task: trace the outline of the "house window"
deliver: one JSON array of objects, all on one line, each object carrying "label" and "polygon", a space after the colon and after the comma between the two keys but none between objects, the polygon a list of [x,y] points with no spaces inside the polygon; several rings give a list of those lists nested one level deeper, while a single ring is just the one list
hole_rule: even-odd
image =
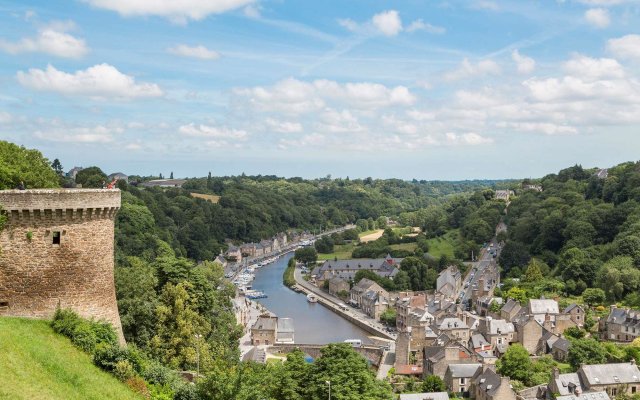
[{"label": "house window", "polygon": [[[465,383],[465,378],[460,378],[460,385],[464,385],[466,382]],[[463,389],[465,388],[461,388],[461,391],[465,390]]]},{"label": "house window", "polygon": [[632,386],[631,389],[631,393],[634,394],[636,393],[637,389],[635,386]]},{"label": "house window", "polygon": [[617,388],[611,388],[611,394],[612,396],[616,396],[617,394]]},{"label": "house window", "polygon": [[61,237],[61,232],[57,231],[54,231],[52,234],[52,244],[55,245],[60,245]]}]

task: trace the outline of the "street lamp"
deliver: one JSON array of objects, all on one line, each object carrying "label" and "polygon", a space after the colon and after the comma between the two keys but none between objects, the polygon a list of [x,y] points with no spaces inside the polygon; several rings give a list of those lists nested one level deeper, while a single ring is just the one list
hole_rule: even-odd
[{"label": "street lamp", "polygon": [[329,380],[327,380],[326,383],[328,385],[329,395],[328,399],[331,400],[331,381]]},{"label": "street lamp", "polygon": [[194,337],[195,337],[197,342],[196,343],[197,362],[197,373],[196,378],[199,378],[200,357],[199,350],[199,341],[203,336],[200,334],[195,334]]}]

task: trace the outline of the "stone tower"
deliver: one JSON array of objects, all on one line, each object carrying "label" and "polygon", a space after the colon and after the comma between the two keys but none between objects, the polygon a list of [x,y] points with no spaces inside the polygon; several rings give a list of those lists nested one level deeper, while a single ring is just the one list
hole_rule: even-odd
[{"label": "stone tower", "polygon": [[83,317],[109,321],[113,325],[122,342],[123,336],[116,300],[114,281],[114,218],[121,205],[120,191],[105,189],[37,189],[33,190],[10,190],[0,191],[0,204],[7,219],[6,224],[0,235],[0,315],[40,318],[51,318],[58,306],[73,309]]}]

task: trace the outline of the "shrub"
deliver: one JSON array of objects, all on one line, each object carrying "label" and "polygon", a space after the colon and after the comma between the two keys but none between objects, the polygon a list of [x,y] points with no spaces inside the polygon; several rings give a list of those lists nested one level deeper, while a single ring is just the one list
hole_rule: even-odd
[{"label": "shrub", "polygon": [[178,388],[183,383],[179,375],[173,370],[155,361],[153,361],[147,366],[142,374],[143,378],[150,384],[162,386],[168,386],[174,390]]},{"label": "shrub", "polygon": [[102,344],[97,346],[93,356],[94,364],[106,371],[115,373],[116,365],[121,361],[127,361],[136,373],[140,373],[142,370],[142,357],[134,346],[124,347],[120,347],[116,344],[108,345]]},{"label": "shrub", "polygon": [[95,351],[97,344],[104,344],[113,345],[117,344],[117,337],[115,332],[109,323],[83,319],[78,314],[71,310],[67,309],[57,309],[54,315],[51,325],[54,331],[69,338],[74,345],[86,352],[91,354]]},{"label": "shrub", "polygon": [[133,391],[137,393],[146,399],[151,399],[150,393],[145,382],[142,378],[138,376],[134,376],[126,380],[125,384]]},{"label": "shrub", "polygon": [[131,364],[126,360],[123,360],[116,362],[115,367],[113,372],[115,377],[124,382],[135,376],[135,372]]},{"label": "shrub", "polygon": [[173,400],[201,400],[201,396],[199,394],[195,385],[191,384],[186,384],[182,386],[175,392]]},{"label": "shrub", "polygon": [[174,391],[169,387],[165,385],[148,385],[148,389],[149,389],[152,400],[174,400]]}]

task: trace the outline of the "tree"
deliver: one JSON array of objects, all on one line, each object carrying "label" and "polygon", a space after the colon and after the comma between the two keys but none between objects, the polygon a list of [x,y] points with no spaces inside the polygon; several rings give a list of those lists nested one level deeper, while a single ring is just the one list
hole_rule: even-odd
[{"label": "tree", "polygon": [[587,338],[581,339],[572,340],[572,342],[568,352],[568,362],[574,369],[578,369],[581,364],[601,364],[607,362],[607,353],[601,343],[591,338]]},{"label": "tree", "polygon": [[563,334],[566,337],[576,339],[581,339],[585,337],[586,333],[587,332],[583,330],[576,326],[571,326],[566,329]]},{"label": "tree", "polygon": [[108,176],[97,166],[93,166],[84,169],[78,172],[75,179],[76,183],[88,188],[98,188],[102,187]]},{"label": "tree", "polygon": [[503,249],[500,254],[499,261],[500,265],[504,268],[505,273],[513,268],[518,267],[523,267],[529,263],[531,257],[530,256],[528,250],[525,245],[519,242],[513,241],[507,241]]},{"label": "tree", "polygon": [[169,179],[174,179],[173,170],[172,172],[171,170]]},{"label": "tree", "polygon": [[314,246],[318,253],[328,254],[333,252],[334,248],[334,241],[329,235],[325,235],[317,240],[314,244]]},{"label": "tree", "polygon": [[48,160],[38,151],[25,148],[6,141],[0,141],[0,190],[9,189],[15,189],[22,181],[26,188],[54,188],[59,186],[59,178],[56,173],[51,167]]},{"label": "tree", "polygon": [[529,263],[527,267],[523,281],[533,283],[541,281],[544,278],[539,265],[541,263],[537,259],[533,258]]},{"label": "tree", "polygon": [[63,173],[63,167],[58,158],[56,158],[51,164],[52,169],[56,172],[55,173],[62,177]]},{"label": "tree", "polygon": [[441,378],[436,375],[428,375],[424,380],[422,384],[422,391],[427,393],[442,392],[447,391],[446,384]]},{"label": "tree", "polygon": [[511,287],[513,288],[509,289],[506,295],[507,299],[512,299],[519,302],[522,306],[523,305],[527,302],[528,298],[526,291],[524,289],[517,287]]},{"label": "tree", "polygon": [[303,263],[307,265],[311,263],[315,263],[317,259],[317,253],[315,247],[302,247],[304,248],[297,249],[294,254],[294,258],[298,261]]},{"label": "tree", "polygon": [[532,362],[526,349],[520,344],[516,343],[509,346],[502,358],[497,361],[497,370],[500,374],[508,376],[513,379],[520,381],[524,383],[528,382],[531,376],[532,370]]},{"label": "tree", "polygon": [[602,289],[598,288],[588,288],[583,291],[582,296],[583,299],[586,304],[591,307],[597,305],[603,304],[606,298],[606,294]]}]

